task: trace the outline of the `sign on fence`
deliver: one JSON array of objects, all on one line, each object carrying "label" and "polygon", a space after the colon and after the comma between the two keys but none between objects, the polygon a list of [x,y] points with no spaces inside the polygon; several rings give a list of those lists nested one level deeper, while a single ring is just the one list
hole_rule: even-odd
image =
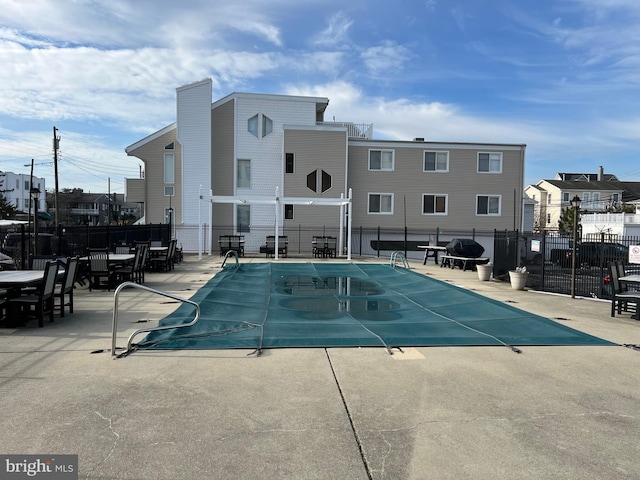
[{"label": "sign on fence", "polygon": [[640,245],[631,245],[629,248],[629,262],[631,263],[640,264]]}]

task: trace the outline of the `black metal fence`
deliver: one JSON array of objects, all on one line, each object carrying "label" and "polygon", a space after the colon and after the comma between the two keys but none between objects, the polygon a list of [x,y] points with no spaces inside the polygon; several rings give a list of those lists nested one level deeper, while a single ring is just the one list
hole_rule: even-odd
[{"label": "black metal fence", "polygon": [[39,228],[37,238],[37,245],[35,245],[35,236],[23,225],[5,228],[0,233],[2,240],[1,249],[3,253],[13,258],[17,268],[26,268],[29,256],[33,254],[44,255],[55,255],[80,256],[85,255],[88,248],[108,248],[112,249],[117,245],[126,244],[130,245],[138,241],[160,241],[167,244],[170,237],[169,224],[153,224],[151,225],[92,226],[64,226],[44,228]]},{"label": "black metal fence", "polygon": [[[443,230],[438,228],[422,229],[407,228],[401,229],[355,227],[352,232],[351,255],[387,257],[394,251],[402,251],[408,259],[421,259],[425,251],[418,246],[443,244],[455,238],[471,238],[483,245],[494,266],[494,278],[508,281],[508,271],[524,265],[529,272],[527,288],[569,295],[574,275],[576,296],[611,298],[611,287],[608,281],[609,262],[622,259],[628,272],[640,274],[640,265],[628,263],[628,250],[631,245],[640,245],[640,236],[620,237],[603,234],[581,238],[576,246],[576,268],[573,272],[573,244],[571,236],[525,233],[517,231]],[[149,240],[168,243],[171,233],[168,224],[100,226],[71,226],[39,229],[37,254],[84,255],[87,248],[112,248],[117,245]],[[340,228],[321,226],[312,228],[299,226],[287,226],[279,230],[279,235],[288,236],[288,254],[311,256],[313,251],[312,239],[316,236],[333,236],[340,239]],[[37,250],[27,228],[22,225],[0,229],[2,252],[12,257],[19,268],[26,268],[28,256]],[[250,232],[245,232],[248,242],[245,246],[245,252],[259,252],[266,236],[275,234],[273,226],[258,227],[252,226]],[[219,253],[218,241],[219,236],[238,234],[234,227],[216,226],[213,230],[211,251]],[[343,251],[338,253],[346,254],[347,232],[342,230]]]}]

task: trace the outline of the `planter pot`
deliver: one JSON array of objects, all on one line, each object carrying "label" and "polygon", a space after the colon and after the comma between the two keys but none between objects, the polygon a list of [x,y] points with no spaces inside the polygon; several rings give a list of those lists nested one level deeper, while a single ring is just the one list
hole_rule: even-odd
[{"label": "planter pot", "polygon": [[480,264],[476,266],[479,280],[483,281],[487,281],[490,280],[492,273],[493,267],[492,265],[484,264]]},{"label": "planter pot", "polygon": [[525,287],[529,272],[523,272],[509,271],[510,280],[512,288],[518,290],[523,290]]}]

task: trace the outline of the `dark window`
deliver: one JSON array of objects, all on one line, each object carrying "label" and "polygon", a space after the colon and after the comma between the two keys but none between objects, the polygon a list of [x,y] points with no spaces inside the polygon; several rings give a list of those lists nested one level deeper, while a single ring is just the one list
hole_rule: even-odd
[{"label": "dark window", "polygon": [[315,192],[316,192],[317,186],[317,170],[314,171],[307,175],[307,187],[311,190]]},{"label": "dark window", "polygon": [[326,172],[323,169],[322,174],[322,191],[323,193],[330,189],[332,184],[332,180],[331,175]]},{"label": "dark window", "polygon": [[294,218],[294,206],[291,204],[285,204],[284,207],[284,213],[285,219],[289,220],[293,220]]},{"label": "dark window", "polygon": [[286,153],[285,156],[285,173],[294,173],[294,154],[292,153]]}]

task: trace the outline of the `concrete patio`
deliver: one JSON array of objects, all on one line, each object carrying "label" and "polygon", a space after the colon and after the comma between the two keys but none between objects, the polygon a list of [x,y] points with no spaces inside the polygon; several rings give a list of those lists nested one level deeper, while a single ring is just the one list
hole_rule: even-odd
[{"label": "concrete patio", "polygon": [[[260,357],[248,356],[249,351],[141,351],[116,360],[110,355],[113,292],[76,289],[75,312],[37,329],[35,322],[18,329],[0,329],[0,389],[4,412],[0,420],[0,454],[78,454],[80,479],[246,479],[269,478],[314,479],[640,479],[640,350],[624,347],[523,347],[521,355],[502,347],[458,347],[412,348],[390,355],[382,348],[285,349],[267,350]],[[627,314],[611,319],[609,302],[512,290],[507,282],[480,282],[475,272],[455,270],[415,261],[410,266],[417,271],[550,318],[568,326],[619,344],[640,344],[640,324]],[[148,273],[145,285],[188,298],[220,269],[221,258],[189,256],[170,273]],[[129,289],[122,296],[118,346],[124,347],[130,331],[151,325],[178,306],[173,300]],[[384,259],[357,258],[355,262],[388,262]],[[244,262],[266,261],[261,257],[240,259]],[[345,259],[314,259],[320,263]],[[298,257],[278,261],[308,261]]]}]

